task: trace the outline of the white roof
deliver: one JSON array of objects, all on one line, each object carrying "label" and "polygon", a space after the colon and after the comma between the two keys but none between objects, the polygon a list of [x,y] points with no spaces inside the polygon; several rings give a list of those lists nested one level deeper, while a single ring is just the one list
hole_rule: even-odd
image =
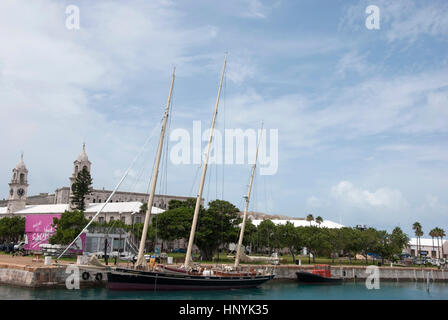
[{"label": "white roof", "polygon": [[[420,238],[419,245],[424,246],[432,247],[433,245],[433,239],[431,238]],[[417,238],[411,238],[409,242],[410,245],[413,246],[417,246]],[[437,247],[438,245],[437,240],[438,239],[434,238],[434,247]],[[448,240],[443,240],[442,244],[443,243],[444,243]],[[440,241],[439,239],[439,243],[440,245]]]},{"label": "white roof", "polygon": [[[68,204],[53,204],[51,205],[27,205],[24,209],[14,212],[14,214],[51,214],[62,213],[70,208]],[[110,213],[113,212],[130,213],[139,212],[142,203],[137,201],[135,202],[117,202],[107,203],[105,207],[102,212]],[[84,213],[95,213],[99,211],[105,203],[90,203]],[[165,210],[152,206],[151,214],[158,214],[165,211]],[[7,214],[7,207],[0,207],[0,214]]]},{"label": "white roof", "polygon": [[[105,212],[130,212],[132,213],[139,212],[142,205],[141,202],[136,201],[134,202],[116,202],[108,203],[103,210]],[[89,212],[95,213],[101,209],[104,203],[95,203],[90,205],[85,211],[86,213]],[[165,210],[153,206],[150,214],[156,214],[164,212]]]},{"label": "white roof", "polygon": [[[296,220],[292,219],[288,220],[273,219],[272,222],[276,225],[282,224],[283,225],[287,223],[288,222],[293,223],[295,227],[302,226],[310,226],[310,222],[305,220]],[[320,227],[333,228],[341,228],[345,226],[331,221],[329,220],[323,220],[323,221],[320,226]],[[251,220],[254,225],[257,226],[264,220],[258,219],[254,219],[256,220]],[[315,226],[319,226],[316,222],[312,221],[311,225]]]}]

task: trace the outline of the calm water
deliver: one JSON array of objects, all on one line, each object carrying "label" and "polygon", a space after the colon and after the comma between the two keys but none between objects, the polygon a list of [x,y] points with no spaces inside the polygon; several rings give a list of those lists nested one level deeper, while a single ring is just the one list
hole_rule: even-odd
[{"label": "calm water", "polygon": [[379,290],[368,290],[362,282],[355,283],[349,282],[339,285],[321,286],[317,285],[303,285],[293,282],[271,282],[254,289],[244,289],[223,291],[189,292],[182,291],[174,292],[119,292],[109,291],[103,288],[75,290],[57,289],[29,289],[0,285],[0,300],[12,299],[29,300],[49,299],[54,300],[84,300],[97,299],[101,300],[112,299],[151,300],[168,300],[172,299],[181,300],[199,300],[203,299],[210,300],[230,300],[245,299],[250,300],[254,299],[293,300],[322,299],[326,300],[339,299],[373,300],[380,299],[384,300],[409,299],[435,300],[448,299],[448,283],[431,283],[429,292],[426,291],[426,285],[421,282],[417,283],[413,282],[381,282]]}]

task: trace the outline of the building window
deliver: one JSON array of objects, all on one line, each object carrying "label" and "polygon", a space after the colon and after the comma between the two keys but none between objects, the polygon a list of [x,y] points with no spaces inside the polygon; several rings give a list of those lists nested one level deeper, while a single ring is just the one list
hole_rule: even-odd
[{"label": "building window", "polygon": [[97,202],[96,201],[96,199],[93,199],[93,203]]},{"label": "building window", "polygon": [[124,224],[125,222],[125,217],[121,217],[121,220]]},{"label": "building window", "polygon": [[114,217],[110,217],[110,221],[114,221]]},{"label": "building window", "polygon": [[104,221],[104,217],[99,217],[99,223],[103,223]]},{"label": "building window", "polygon": [[97,201],[100,203],[103,201],[100,199]]},{"label": "building window", "polygon": [[142,221],[141,217],[136,217],[136,223],[141,223],[141,219]]},{"label": "building window", "polygon": [[20,175],[20,183],[23,184],[24,184],[25,178],[24,174],[22,172]]}]

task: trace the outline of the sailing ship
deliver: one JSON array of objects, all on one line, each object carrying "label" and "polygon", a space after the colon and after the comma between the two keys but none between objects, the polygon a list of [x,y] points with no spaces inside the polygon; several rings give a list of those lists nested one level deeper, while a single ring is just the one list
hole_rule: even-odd
[{"label": "sailing ship", "polygon": [[[226,57],[223,67],[212,122],[207,150],[202,171],[201,179],[194,212],[187,250],[184,264],[179,268],[152,264],[148,265],[144,257],[144,250],[146,238],[157,180],[158,169],[163,146],[166,124],[168,116],[174,79],[174,70],[172,77],[170,89],[155,163],[150,192],[138,257],[134,269],[116,267],[118,268],[107,270],[108,286],[109,290],[203,290],[234,289],[255,287],[269,280],[273,279],[274,275],[266,270],[262,269],[251,269],[246,272],[238,270],[238,259],[233,267],[208,269],[200,266],[193,265],[191,255],[202,196],[213,135],[227,59]],[[239,241],[239,248],[241,245],[248,205],[255,167],[254,163],[248,195],[246,199],[246,206]]]}]

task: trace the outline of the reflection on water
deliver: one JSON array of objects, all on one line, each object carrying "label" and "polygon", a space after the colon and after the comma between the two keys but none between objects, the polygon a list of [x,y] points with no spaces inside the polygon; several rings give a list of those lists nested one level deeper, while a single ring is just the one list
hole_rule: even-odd
[{"label": "reflection on water", "polygon": [[97,288],[77,290],[57,289],[32,289],[0,285],[0,300],[12,299],[25,300],[92,300],[120,299],[135,300],[211,300],[260,300],[264,299],[281,300],[303,300],[314,299],[323,300],[330,299],[383,300],[406,299],[448,299],[448,283],[431,283],[429,293],[426,289],[426,284],[422,282],[381,282],[379,290],[368,290],[363,282],[347,282],[340,285],[304,285],[291,281],[272,281],[257,288],[219,291],[176,291],[154,292],[138,292],[110,291],[105,288]]}]

